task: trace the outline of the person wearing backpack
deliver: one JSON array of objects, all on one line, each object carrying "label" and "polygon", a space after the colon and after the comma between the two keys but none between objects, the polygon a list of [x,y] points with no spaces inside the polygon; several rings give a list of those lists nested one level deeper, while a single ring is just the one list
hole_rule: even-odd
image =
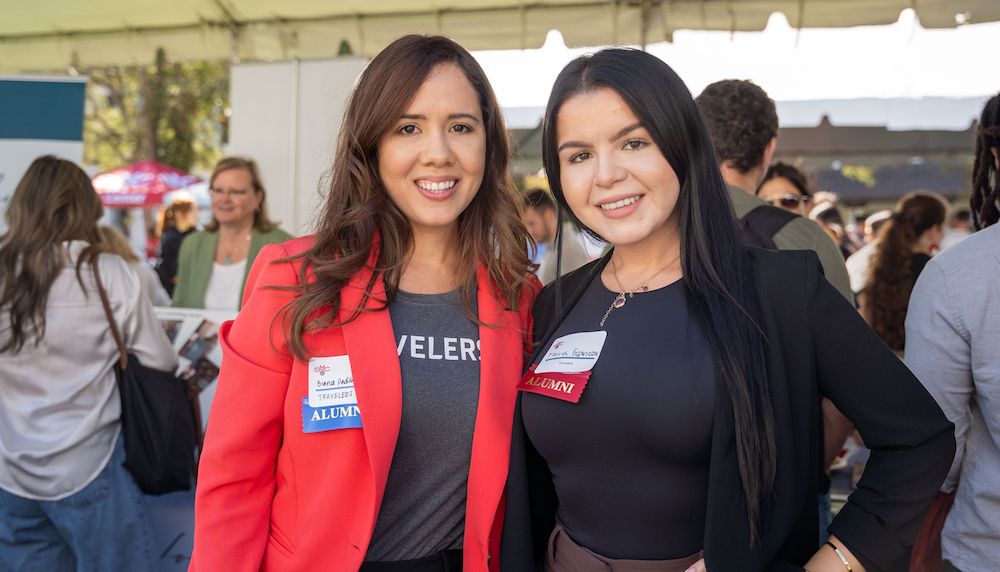
[{"label": "person wearing backpack", "polygon": [[768,168],[776,146],[778,120],[774,103],[760,87],[749,81],[737,80],[724,80],[710,85],[695,99],[706,121],[724,180],[729,186],[730,196],[749,243],[758,247],[781,250],[812,250],[817,253],[827,279],[847,300],[854,301],[844,260],[836,245],[821,227],[808,219],[772,206],[754,195]]}]

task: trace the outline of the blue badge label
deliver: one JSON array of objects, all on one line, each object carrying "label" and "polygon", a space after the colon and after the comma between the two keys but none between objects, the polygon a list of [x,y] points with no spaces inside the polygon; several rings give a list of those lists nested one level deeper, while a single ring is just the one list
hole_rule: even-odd
[{"label": "blue badge label", "polygon": [[315,408],[310,407],[308,398],[304,397],[302,401],[302,424],[304,433],[310,433],[349,428],[362,428],[362,422],[359,408],[357,403],[353,403]]}]

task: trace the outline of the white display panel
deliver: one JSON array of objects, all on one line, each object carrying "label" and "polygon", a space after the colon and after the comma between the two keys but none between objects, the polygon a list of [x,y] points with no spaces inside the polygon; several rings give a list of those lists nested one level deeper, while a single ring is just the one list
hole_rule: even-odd
[{"label": "white display panel", "polygon": [[247,156],[257,161],[268,193],[267,200],[272,219],[280,222],[283,229],[297,236],[311,234],[316,213],[326,192],[320,187],[321,177],[330,169],[346,101],[367,60],[358,56],[323,60],[238,64],[232,67],[231,92],[230,148],[233,155]]}]

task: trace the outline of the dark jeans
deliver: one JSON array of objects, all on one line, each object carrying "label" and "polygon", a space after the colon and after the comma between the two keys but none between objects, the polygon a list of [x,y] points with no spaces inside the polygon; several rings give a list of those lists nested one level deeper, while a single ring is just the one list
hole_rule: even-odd
[{"label": "dark jeans", "polygon": [[943,563],[942,572],[962,572],[948,560],[944,560]]}]

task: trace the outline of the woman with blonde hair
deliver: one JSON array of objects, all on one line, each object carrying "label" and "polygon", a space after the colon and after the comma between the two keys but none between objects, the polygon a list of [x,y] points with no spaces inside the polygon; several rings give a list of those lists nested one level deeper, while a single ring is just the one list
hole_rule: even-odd
[{"label": "woman with blonde hair", "polygon": [[244,285],[255,258],[263,246],[287,241],[293,238],[269,219],[264,186],[257,164],[250,158],[230,157],[221,160],[216,166],[210,179],[213,218],[204,229],[187,237],[180,247],[176,288],[173,294],[173,306],[217,310],[238,310],[242,305]]},{"label": "woman with blonde hair", "polygon": [[87,175],[71,162],[47,155],[34,161],[16,189],[6,214],[9,230],[0,239],[0,559],[5,569],[61,572],[122,570],[151,572],[159,569],[149,512],[138,486],[122,465],[125,456],[120,424],[121,408],[113,367],[120,355],[95,283],[94,260],[125,345],[149,367],[166,370],[176,367],[176,357],[133,270],[120,257],[104,253],[97,223],[104,211]]}]

